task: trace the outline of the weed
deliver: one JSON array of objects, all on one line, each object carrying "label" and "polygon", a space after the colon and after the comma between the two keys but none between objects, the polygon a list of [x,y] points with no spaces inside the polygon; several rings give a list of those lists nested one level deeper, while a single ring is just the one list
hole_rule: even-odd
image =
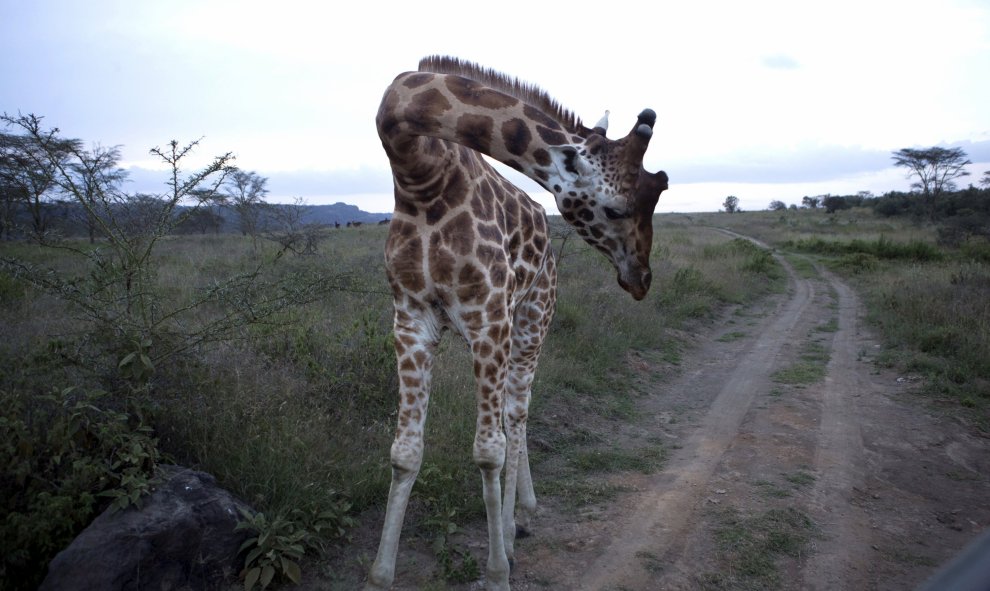
[{"label": "weed", "polygon": [[772,482],[767,480],[760,480],[754,483],[759,489],[764,496],[775,498],[784,498],[789,497],[792,493],[788,490],[779,486]]},{"label": "weed", "polygon": [[800,386],[813,384],[823,379],[825,375],[825,367],[822,363],[805,362],[796,363],[775,372],[771,377],[776,382],[784,384]]},{"label": "weed", "polygon": [[716,340],[719,342],[732,342],[746,337],[748,335],[744,332],[740,331],[732,331],[722,335]]},{"label": "weed", "polygon": [[631,470],[648,473],[658,470],[668,455],[663,447],[657,446],[636,450],[606,449],[596,449],[578,452],[572,455],[569,461],[570,465],[576,469],[585,472],[605,472],[625,470]]},{"label": "weed", "polygon": [[789,474],[784,475],[785,480],[797,487],[802,487],[810,485],[816,480],[815,476],[805,471],[799,470],[799,471]]},{"label": "weed", "polygon": [[664,570],[664,565],[660,558],[656,554],[645,551],[637,551],[636,556],[640,561],[644,569],[649,572],[656,575],[662,573]]},{"label": "weed", "polygon": [[803,512],[792,508],[772,509],[760,515],[745,517],[730,508],[723,511],[718,517],[719,522],[714,533],[724,567],[723,572],[710,574],[703,578],[707,588],[737,588],[742,587],[775,588],[779,586],[780,578],[776,563],[779,556],[799,557],[814,534],[814,524]]}]

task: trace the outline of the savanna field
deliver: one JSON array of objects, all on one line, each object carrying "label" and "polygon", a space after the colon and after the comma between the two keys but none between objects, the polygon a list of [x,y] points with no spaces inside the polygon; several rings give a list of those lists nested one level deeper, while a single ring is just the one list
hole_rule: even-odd
[{"label": "savanna field", "polygon": [[[392,310],[381,257],[387,228],[367,226],[327,230],[306,253],[296,253],[275,241],[231,234],[168,235],[157,240],[144,263],[139,290],[131,289],[126,275],[101,273],[117,259],[92,255],[108,245],[78,239],[43,247],[28,241],[0,241],[0,454],[3,513],[0,537],[4,586],[11,589],[35,589],[52,557],[106,507],[136,505],[153,484],[157,465],[177,464],[205,471],[262,515],[244,519],[267,537],[271,552],[303,565],[303,572],[333,579],[322,557],[340,553],[357,527],[378,527],[390,480],[388,450],[394,429],[397,386],[390,335]],[[784,255],[796,268],[817,260],[854,286],[867,307],[867,317],[886,342],[878,362],[920,382],[916,404],[956,418],[975,432],[990,432],[990,247],[980,238],[947,244],[933,223],[856,208],[832,213],[814,210],[655,216],[653,289],[643,302],[634,302],[616,286],[612,267],[554,218],[560,274],[558,307],[534,386],[530,434],[537,496],[564,499],[575,507],[614,494],[599,475],[610,470],[657,470],[668,451],[663,441],[648,441],[632,452],[610,452],[606,436],[610,424],[636,420],[638,387],[633,368],[638,357],[660,360],[674,371],[693,334],[739,307],[787,289],[786,276],[771,250]],[[449,534],[485,519],[478,474],[470,453],[475,428],[474,389],[469,353],[456,335],[446,335],[435,371],[423,469],[414,491],[405,536],[431,538],[437,558],[436,586],[476,578],[478,566]],[[721,227],[761,241],[767,249],[719,231]],[[273,585],[293,577],[279,568]]]}]

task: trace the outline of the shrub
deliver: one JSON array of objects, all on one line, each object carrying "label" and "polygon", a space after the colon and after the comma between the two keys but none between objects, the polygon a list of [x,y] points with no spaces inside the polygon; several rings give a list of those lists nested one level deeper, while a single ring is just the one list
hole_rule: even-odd
[{"label": "shrub", "polygon": [[4,519],[0,524],[0,553],[3,557],[0,575],[11,588],[34,589],[40,582],[46,564],[85,527],[96,513],[107,506],[121,508],[140,503],[141,496],[147,491],[159,459],[158,442],[139,414],[124,413],[105,407],[104,392],[86,392],[68,388],[41,395],[0,391],[0,463],[6,467],[0,478]]}]

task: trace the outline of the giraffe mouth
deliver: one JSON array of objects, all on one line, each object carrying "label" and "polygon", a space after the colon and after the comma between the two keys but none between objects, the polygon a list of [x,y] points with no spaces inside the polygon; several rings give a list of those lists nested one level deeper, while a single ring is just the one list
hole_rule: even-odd
[{"label": "giraffe mouth", "polygon": [[617,275],[617,280],[620,286],[632,296],[634,300],[639,301],[645,298],[649,290],[652,279],[652,275],[649,269],[641,271],[635,270],[625,276],[621,271]]}]

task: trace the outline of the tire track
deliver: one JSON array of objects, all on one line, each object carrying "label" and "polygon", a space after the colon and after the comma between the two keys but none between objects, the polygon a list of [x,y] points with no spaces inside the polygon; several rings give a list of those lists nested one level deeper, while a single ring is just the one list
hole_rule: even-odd
[{"label": "tire track", "polygon": [[[798,276],[787,261],[774,255],[788,273],[793,293],[775,317],[764,323],[759,336],[747,353],[739,358],[699,426],[671,459],[664,471],[653,478],[622,525],[622,535],[614,538],[585,572],[579,588],[594,591],[617,588],[656,589],[657,581],[643,572],[638,555],[645,552],[661,558],[665,562],[674,562],[682,552],[686,534],[694,525],[694,516],[717,466],[735,437],[757,394],[768,390],[776,358],[784,346],[796,337],[796,326],[815,296],[815,286],[811,281]],[[690,389],[694,387],[694,376],[687,376],[672,387]]]},{"label": "tire track", "polygon": [[804,588],[811,590],[847,589],[855,571],[864,569],[871,536],[867,512],[852,503],[855,490],[863,487],[865,462],[859,412],[854,399],[869,390],[869,385],[864,382],[858,367],[857,354],[858,316],[859,304],[855,292],[824,269],[818,268],[819,272],[838,295],[838,329],[834,334],[822,398],[822,410],[818,442],[813,467],[818,475],[811,499],[812,508],[820,515],[827,516],[825,522],[820,524],[824,537],[829,540],[829,552],[819,551],[810,556],[803,571]]}]

